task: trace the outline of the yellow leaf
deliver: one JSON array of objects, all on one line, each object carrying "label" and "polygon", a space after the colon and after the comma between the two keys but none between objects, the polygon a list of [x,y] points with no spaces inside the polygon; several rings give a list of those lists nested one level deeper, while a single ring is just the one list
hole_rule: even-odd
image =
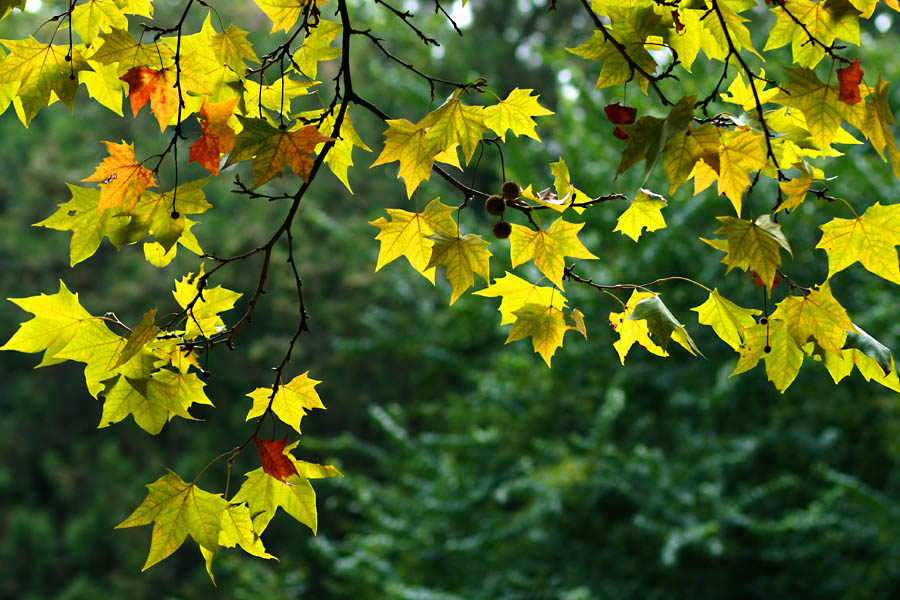
[{"label": "yellow leaf", "polygon": [[[521,340],[527,337],[532,337],[532,341],[535,352],[540,354],[547,366],[551,367],[551,360],[557,348],[562,347],[564,334],[570,329],[578,329],[567,325],[564,312],[554,306],[549,306],[533,303],[528,303],[514,311],[515,323],[505,343]],[[583,328],[583,319],[579,322]]]},{"label": "yellow leaf", "polygon": [[483,136],[486,127],[483,107],[463,105],[458,99],[461,90],[456,90],[450,98],[440,107],[426,116],[416,127],[428,127],[424,143],[432,146],[442,152],[456,145],[462,147],[465,163],[469,162]]},{"label": "yellow leaf", "polygon": [[516,135],[524,135],[540,141],[539,137],[535,131],[536,124],[532,117],[550,115],[555,114],[538,103],[538,95],[532,96],[533,90],[514,88],[505,99],[494,105],[485,107],[483,115],[484,124],[495,132],[505,142],[506,131],[511,130]]},{"label": "yellow leaf", "polygon": [[471,233],[461,237],[438,231],[428,237],[434,242],[430,259],[425,270],[444,265],[446,272],[446,276],[452,287],[450,303],[452,305],[464,291],[474,284],[474,274],[478,274],[485,282],[489,282],[490,276],[489,259],[492,253],[486,248],[489,244],[477,235]]},{"label": "yellow leaf", "polygon": [[619,335],[619,339],[613,344],[620,358],[622,365],[633,344],[637,343],[651,353],[660,356],[668,356],[668,353],[651,339],[647,321],[642,319],[635,320],[628,318],[633,312],[636,305],[642,300],[655,296],[656,293],[634,290],[622,313],[609,313],[609,323]]},{"label": "yellow leaf", "polygon": [[246,396],[253,400],[253,404],[247,415],[246,420],[258,417],[264,414],[271,400],[271,408],[275,415],[284,422],[301,434],[300,427],[302,418],[307,414],[307,410],[315,408],[326,409],[314,387],[322,382],[309,378],[308,371],[296,377],[288,383],[279,387],[273,398],[271,388],[258,388]]},{"label": "yellow leaf", "polygon": [[137,162],[135,158],[133,144],[127,144],[123,141],[120,145],[104,140],[109,156],[100,163],[93,174],[81,181],[89,181],[100,182],[100,195],[98,203],[98,211],[110,208],[120,208],[119,213],[130,213],[134,208],[147,188],[156,186],[156,180],[154,174],[148,169]]},{"label": "yellow leaf", "polygon": [[434,198],[422,213],[414,213],[399,209],[385,209],[391,219],[380,218],[369,223],[382,231],[375,238],[380,241],[380,249],[375,270],[379,270],[385,265],[401,256],[405,256],[413,268],[434,284],[435,268],[426,269],[431,257],[433,242],[428,236],[438,231],[452,235],[457,232],[457,227],[450,214],[457,209],[441,203],[439,198]]},{"label": "yellow leaf", "polygon": [[779,186],[782,193],[786,196],[779,205],[776,213],[785,210],[792,210],[796,208],[803,202],[808,191],[813,181],[813,176],[812,172],[805,163],[801,163],[801,176],[787,181],[780,181]]},{"label": "yellow leaf", "polygon": [[560,309],[566,307],[566,299],[560,291],[552,287],[533,284],[511,273],[507,272],[504,277],[494,280],[493,284],[482,290],[476,291],[474,295],[489,297],[501,297],[501,303],[498,310],[501,314],[501,325],[511,324],[516,322],[515,312],[527,304],[533,304]]},{"label": "yellow leaf", "polygon": [[752,271],[758,274],[769,292],[771,292],[777,268],[781,263],[780,248],[791,254],[790,246],[777,223],[773,222],[768,214],[763,214],[754,221],[747,221],[731,217],[716,217],[724,224],[714,233],[726,235],[728,244],[727,272],[736,267],[746,271]]},{"label": "yellow leaf", "polygon": [[320,19],[315,27],[304,40],[302,46],[292,55],[292,65],[302,74],[311,79],[315,79],[317,75],[318,62],[334,59],[341,55],[341,50],[331,45],[333,41],[341,32],[343,28],[340,23]]},{"label": "yellow leaf", "polygon": [[747,131],[721,132],[721,144],[719,150],[718,192],[727,196],[731,202],[737,215],[741,215],[742,196],[744,191],[750,184],[749,172],[756,171],[765,168],[767,161],[763,135],[747,129]]},{"label": "yellow leaf", "polygon": [[198,286],[203,276],[202,265],[199,274],[195,277],[193,273],[189,273],[180,280],[176,280],[173,296],[182,308],[190,307],[186,318],[184,338],[189,340],[199,336],[209,337],[223,330],[225,326],[219,314],[232,309],[235,301],[243,294],[218,286],[211,288],[203,288],[201,295]]},{"label": "yellow leaf", "polygon": [[392,162],[399,161],[400,165],[398,176],[403,178],[409,198],[422,181],[429,179],[435,158],[443,149],[438,147],[433,138],[428,138],[426,129],[403,119],[385,121],[390,127],[383,133],[386,137],[383,150],[371,167]]},{"label": "yellow leaf", "polygon": [[774,88],[766,89],[765,72],[763,68],[759,75],[760,79],[754,79],[752,88],[746,84],[742,74],[739,72],[727,90],[728,94],[720,94],[720,97],[726,102],[740,105],[747,112],[756,110],[756,98],[752,90],[755,88],[761,104],[769,103],[778,93],[778,88]]},{"label": "yellow leaf", "polygon": [[828,280],[820,286],[803,297],[790,295],[778,303],[776,311],[771,315],[772,319],[783,321],[796,344],[802,347],[808,340],[812,336],[821,348],[830,352],[839,353],[844,345],[847,330],[851,329],[853,325],[846,311],[832,295]]},{"label": "yellow leaf", "polygon": [[853,219],[836,218],[821,226],[823,234],[816,248],[824,249],[828,255],[829,269],[829,279],[835,274],[858,261],[870,272],[900,285],[900,269],[896,247],[900,242],[900,203],[884,206],[877,202],[860,217]]},{"label": "yellow leaf", "polygon": [[[308,5],[310,4],[310,0],[254,0],[259,7],[273,23],[271,34],[281,29],[288,31],[292,28]],[[314,0],[315,5],[322,5],[329,0]]]},{"label": "yellow leaf", "polygon": [[715,288],[704,303],[691,309],[698,313],[698,321],[702,324],[711,326],[717,335],[730,346],[737,351],[743,340],[743,331],[755,325],[754,315],[762,314],[760,310],[743,308],[722,297]]},{"label": "yellow leaf", "polygon": [[783,393],[796,377],[802,364],[804,353],[791,336],[785,322],[769,318],[767,324],[756,324],[743,330],[743,343],[740,349],[741,355],[731,377],[756,367],[760,359],[764,359],[768,379],[773,382],[778,390]]},{"label": "yellow leaf", "polygon": [[616,227],[613,231],[618,231],[638,242],[644,228],[649,232],[655,231],[667,227],[661,211],[668,204],[665,198],[648,190],[641,189],[626,211],[619,216]]},{"label": "yellow leaf", "polygon": [[562,278],[565,265],[564,257],[591,259],[597,259],[577,238],[577,234],[585,223],[571,223],[559,218],[546,230],[535,230],[514,223],[510,237],[512,266],[515,267],[533,259],[539,270],[559,288],[563,290]]}]

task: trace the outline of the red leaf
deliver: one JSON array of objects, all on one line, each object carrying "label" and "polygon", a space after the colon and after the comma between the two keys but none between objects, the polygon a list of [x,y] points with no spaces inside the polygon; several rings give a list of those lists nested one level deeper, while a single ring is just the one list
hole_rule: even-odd
[{"label": "red leaf", "polygon": [[126,74],[122,75],[119,79],[129,84],[129,97],[134,117],[149,100],[151,110],[156,117],[162,132],[177,112],[178,94],[174,88],[175,76],[169,69],[156,70],[140,66],[131,68]]},{"label": "red leaf", "polygon": [[849,66],[837,69],[837,73],[840,87],[839,92],[839,101],[852,105],[861,101],[859,86],[862,80],[864,72],[860,69],[860,60],[856,59]]},{"label": "red leaf", "polygon": [[209,103],[205,96],[199,115],[202,131],[201,137],[191,145],[189,162],[198,162],[210,172],[215,175],[219,174],[220,156],[231,152],[234,145],[235,131],[225,123],[231,117],[238,102],[238,98],[219,103]]},{"label": "red leaf", "polygon": [[777,4],[782,7],[786,6],[785,5],[785,0],[766,0],[766,5],[770,5],[773,3]]},{"label": "red leaf", "polygon": [[604,111],[610,122],[617,126],[613,133],[616,137],[622,140],[626,141],[630,138],[627,133],[618,127],[620,125],[629,125],[634,123],[636,118],[637,108],[626,106],[617,103],[615,104],[610,104],[604,107]]},{"label": "red leaf", "polygon": [[[756,287],[763,287],[766,285],[755,271],[753,274]],[[776,274],[773,280],[773,289],[783,280]]]},{"label": "red leaf", "polygon": [[283,482],[290,476],[299,474],[292,460],[283,452],[289,437],[285,436],[285,438],[279,441],[272,439],[263,439],[254,437],[254,442],[260,457],[262,466],[264,471],[271,476]]}]

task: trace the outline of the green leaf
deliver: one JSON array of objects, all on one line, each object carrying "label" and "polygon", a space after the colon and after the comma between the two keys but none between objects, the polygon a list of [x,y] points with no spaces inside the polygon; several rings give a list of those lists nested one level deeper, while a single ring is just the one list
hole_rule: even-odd
[{"label": "green leaf", "polygon": [[662,301],[660,295],[656,294],[643,299],[636,303],[633,309],[627,318],[633,320],[645,320],[649,331],[657,340],[662,349],[666,350],[670,339],[673,339],[693,355],[702,354],[685,328],[672,314]]}]

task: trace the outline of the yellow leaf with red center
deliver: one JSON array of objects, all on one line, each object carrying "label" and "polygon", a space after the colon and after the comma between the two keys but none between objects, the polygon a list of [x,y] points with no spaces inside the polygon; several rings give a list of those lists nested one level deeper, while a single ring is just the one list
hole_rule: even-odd
[{"label": "yellow leaf with red center", "polygon": [[223,102],[210,104],[205,97],[199,114],[202,132],[200,138],[191,145],[189,162],[198,162],[214,175],[218,175],[220,164],[220,156],[231,152],[234,146],[235,131],[227,123],[233,114],[238,100],[237,98]]},{"label": "yellow leaf with red center", "polygon": [[133,145],[124,142],[120,144],[104,141],[109,156],[101,162],[91,176],[82,180],[100,182],[100,196],[98,204],[98,211],[110,208],[120,208],[122,213],[129,213],[139,201],[144,191],[149,187],[157,185],[153,172],[136,162]]},{"label": "yellow leaf with red center", "polygon": [[519,225],[513,225],[510,237],[512,266],[515,267],[533,259],[537,267],[556,286],[563,290],[562,278],[565,265],[565,257],[592,259],[599,258],[594,255],[578,240],[577,235],[585,223],[571,223],[559,218],[546,230],[535,230]]},{"label": "yellow leaf with red center", "polygon": [[126,74],[121,76],[121,80],[129,84],[129,97],[134,117],[149,100],[151,110],[158,120],[162,132],[177,113],[179,99],[177,90],[174,86],[175,82],[175,74],[169,69],[156,70],[146,67],[141,66],[131,68]]},{"label": "yellow leaf with red center", "polygon": [[289,131],[274,127],[264,120],[239,117],[243,129],[234,142],[234,146],[224,167],[252,158],[253,178],[253,188],[257,187],[283,174],[285,166],[289,165],[295,174],[305,181],[309,175],[313,162],[312,152],[319,143],[333,140],[321,134],[314,125],[306,126],[294,131]]}]

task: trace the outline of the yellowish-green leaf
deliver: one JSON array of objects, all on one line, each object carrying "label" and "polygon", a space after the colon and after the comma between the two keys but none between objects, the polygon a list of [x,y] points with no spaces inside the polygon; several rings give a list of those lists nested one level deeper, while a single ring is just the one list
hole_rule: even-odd
[{"label": "yellowish-green leaf", "polygon": [[494,280],[493,284],[482,290],[478,291],[473,294],[488,297],[501,297],[501,302],[499,309],[501,316],[501,325],[512,324],[516,322],[516,311],[528,304],[550,307],[562,310],[566,305],[566,299],[562,292],[552,287],[533,284],[511,273],[507,272],[504,277]]},{"label": "yellowish-green leaf", "polygon": [[629,318],[637,304],[643,300],[654,296],[654,293],[634,290],[622,313],[609,313],[609,323],[619,335],[619,339],[613,344],[620,358],[620,362],[624,365],[625,359],[632,346],[636,343],[653,354],[660,356],[668,356],[668,352],[650,338],[650,331],[646,320]]},{"label": "yellowish-green leaf", "polygon": [[656,294],[638,301],[626,319],[646,321],[648,330],[665,351],[671,338],[693,355],[702,354],[687,331],[683,324],[679,322],[662,301],[661,295]]},{"label": "yellowish-green leaf", "polygon": [[505,343],[521,340],[527,337],[532,337],[534,351],[540,355],[549,367],[556,349],[562,346],[565,333],[570,329],[577,328],[567,325],[564,312],[554,306],[532,303],[528,303],[514,311],[515,323]]},{"label": "yellowish-green leaf", "polygon": [[[273,23],[271,34],[281,29],[288,31],[292,28],[299,18],[306,7],[310,4],[310,0],[254,0],[259,7]],[[314,0],[315,5],[322,5],[329,0]]]},{"label": "yellowish-green leaf", "polygon": [[416,127],[428,127],[424,143],[432,146],[442,152],[458,144],[463,151],[465,163],[469,162],[483,136],[486,126],[483,107],[465,105],[458,99],[462,90],[456,90],[444,104],[434,111],[428,114]]},{"label": "yellowish-green leaf", "polygon": [[130,516],[116,527],[121,528],[154,524],[149,553],[143,571],[169,556],[182,545],[188,534],[201,546],[213,552],[217,550],[223,512],[228,509],[229,503],[219,495],[204,491],[194,485],[186,483],[172,470],[148,486],[148,494],[145,500]]},{"label": "yellowish-green leaf", "polygon": [[571,223],[559,218],[546,230],[536,231],[524,226],[513,224],[510,237],[512,266],[515,267],[533,259],[538,269],[552,282],[562,290],[564,286],[562,282],[566,256],[574,258],[597,259],[577,238],[577,234],[585,223]]},{"label": "yellowish-green leaf", "polygon": [[[266,559],[278,559],[267,552],[258,533],[254,529],[247,503],[229,504],[227,509],[222,513],[221,526],[218,541],[219,546],[231,548],[239,545],[244,551],[254,556]],[[200,545],[201,552],[205,560],[207,571],[211,579],[215,582],[212,571],[212,561],[215,553]]]},{"label": "yellowish-green leaf", "polygon": [[506,131],[510,130],[516,135],[524,135],[540,141],[540,139],[535,130],[536,124],[532,118],[555,114],[538,103],[538,95],[532,96],[533,90],[514,88],[505,99],[496,104],[484,108],[483,117],[485,125],[496,133],[505,142]]},{"label": "yellowish-green leaf", "polygon": [[768,378],[782,394],[795,379],[802,363],[804,354],[791,335],[785,322],[769,318],[767,324],[757,324],[743,330],[743,343],[740,349],[741,355],[731,377],[756,367],[760,359],[764,359]]},{"label": "yellowish-green leaf", "polygon": [[720,137],[717,128],[709,122],[690,129],[686,132],[672,137],[667,141],[665,149],[665,169],[670,186],[670,195],[674,193],[681,184],[685,182],[695,169],[695,165],[701,160],[716,171],[719,167],[719,153]]},{"label": "yellowish-green leaf", "polygon": [[792,210],[796,208],[803,202],[808,191],[813,181],[813,177],[812,170],[804,163],[800,163],[801,175],[787,181],[780,181],[779,186],[785,197],[779,205],[776,212],[784,210]]},{"label": "yellowish-green leaf", "polygon": [[375,166],[392,162],[399,161],[400,167],[398,176],[404,180],[408,196],[411,197],[413,192],[423,180],[429,179],[435,158],[443,149],[437,146],[434,138],[429,138],[426,129],[403,119],[385,121],[390,127],[383,133],[386,137],[383,150],[371,166]]},{"label": "yellowish-green leaf", "polygon": [[98,34],[99,30],[110,31],[112,27],[127,29],[128,21],[120,7],[114,2],[107,0],[90,0],[75,7],[71,15],[72,26],[81,38],[84,43],[90,45]]},{"label": "yellowish-green leaf", "polygon": [[650,232],[665,228],[666,224],[661,210],[667,206],[666,198],[642,188],[638,193],[634,200],[630,200],[630,206],[619,217],[614,231],[618,231],[637,242],[645,228]]},{"label": "yellowish-green leaf", "polygon": [[714,289],[704,303],[691,309],[698,313],[698,321],[702,324],[711,326],[716,334],[724,341],[735,350],[739,350],[740,346],[743,341],[743,330],[754,326],[756,322],[754,316],[761,314],[760,310],[743,308],[724,298]]},{"label": "yellowish-green leaf", "polygon": [[173,295],[180,306],[184,308],[191,306],[186,317],[184,339],[192,339],[198,336],[209,337],[222,330],[225,326],[219,314],[233,308],[235,301],[243,294],[218,286],[211,288],[202,288],[202,298],[197,284],[202,280],[205,285],[203,266],[196,277],[191,273],[176,281]]},{"label": "yellowish-green leaf", "polygon": [[454,236],[458,230],[451,216],[455,208],[442,204],[439,198],[434,198],[422,213],[414,213],[399,209],[385,209],[391,220],[382,217],[369,223],[381,230],[376,239],[380,241],[380,249],[375,271],[379,270],[385,265],[401,256],[405,256],[413,268],[434,284],[435,268],[427,268],[430,261],[434,242],[427,237],[438,231]]},{"label": "yellowish-green leaf", "polygon": [[454,303],[465,290],[474,285],[474,274],[478,274],[485,282],[490,282],[490,273],[489,260],[491,253],[487,248],[489,244],[476,234],[468,234],[464,236],[450,235],[439,230],[427,237],[433,241],[432,253],[425,270],[444,265],[446,277],[451,282],[451,293],[450,306]]},{"label": "yellowish-green leaf", "polygon": [[[756,110],[756,96],[754,96],[753,90],[745,81],[743,75],[739,72],[727,90],[727,94],[720,94],[720,97],[726,102],[740,105],[747,112]],[[761,105],[770,102],[778,93],[778,88],[773,88],[765,89],[767,84],[765,71],[763,68],[759,75],[759,79],[753,79],[753,85]]]},{"label": "yellowish-green leaf", "polygon": [[755,272],[761,279],[770,293],[772,288],[777,269],[781,263],[780,248],[791,254],[791,248],[781,229],[780,225],[772,221],[768,214],[763,214],[754,221],[748,221],[730,217],[716,217],[724,224],[714,233],[726,235],[728,244],[727,272],[734,268]]},{"label": "yellowish-green leaf", "polygon": [[126,362],[136,355],[143,347],[155,339],[160,330],[155,324],[156,309],[152,309],[144,314],[142,322],[131,331],[126,344],[121,353],[117,358],[114,367],[118,367]]},{"label": "yellowish-green leaf", "polygon": [[778,303],[776,311],[771,315],[772,319],[783,321],[788,331],[798,346],[803,347],[812,336],[821,348],[830,352],[839,353],[844,345],[847,330],[852,329],[852,323],[846,311],[832,295],[829,282],[828,281],[804,296],[788,296]]},{"label": "yellowish-green leaf", "polygon": [[877,202],[860,217],[853,219],[836,218],[821,226],[823,234],[816,248],[824,249],[828,255],[829,269],[829,278],[858,261],[870,272],[900,285],[900,268],[896,247],[900,242],[900,203],[884,206]]},{"label": "yellowish-green leaf", "polygon": [[741,216],[742,196],[750,183],[750,172],[757,171],[764,168],[767,163],[766,153],[763,135],[751,130],[744,131],[728,131],[721,133],[721,143],[719,150],[718,193],[725,194],[731,202],[737,215]]},{"label": "yellowish-green leaf", "polygon": [[123,117],[122,106],[122,98],[124,91],[123,81],[119,79],[117,64],[106,65],[89,59],[88,64],[93,70],[84,70],[78,73],[80,82],[84,83],[91,98]]},{"label": "yellowish-green leaf", "polygon": [[[859,45],[859,11],[847,0],[824,0],[820,1],[802,0],[790,0],[787,10],[773,4],[772,10],[777,16],[777,21],[770,31],[763,51],[779,48],[791,42],[794,62],[802,67],[814,67],[825,54],[823,46],[830,46],[837,39]],[[810,36],[814,37],[820,43],[810,43]]]},{"label": "yellowish-green leaf", "polygon": [[300,433],[300,426],[302,418],[307,414],[307,410],[317,408],[326,409],[314,387],[322,382],[309,378],[308,371],[296,377],[288,383],[279,387],[273,398],[272,388],[258,388],[246,396],[253,400],[253,404],[247,415],[246,420],[258,417],[264,414],[271,400],[272,411],[280,419]]},{"label": "yellowish-green leaf", "polygon": [[265,473],[262,467],[245,474],[246,479],[232,501],[234,503],[246,502],[252,516],[253,528],[257,535],[261,534],[266,528],[278,509],[281,508],[297,521],[306,525],[315,533],[317,529],[316,495],[311,485],[306,477],[292,476],[283,482]]},{"label": "yellowish-green leaf", "polygon": [[341,55],[341,50],[331,45],[333,41],[341,32],[343,28],[340,23],[320,19],[316,26],[304,40],[302,46],[293,54],[292,63],[295,68],[306,77],[313,79],[317,77],[318,62],[334,59]]}]

